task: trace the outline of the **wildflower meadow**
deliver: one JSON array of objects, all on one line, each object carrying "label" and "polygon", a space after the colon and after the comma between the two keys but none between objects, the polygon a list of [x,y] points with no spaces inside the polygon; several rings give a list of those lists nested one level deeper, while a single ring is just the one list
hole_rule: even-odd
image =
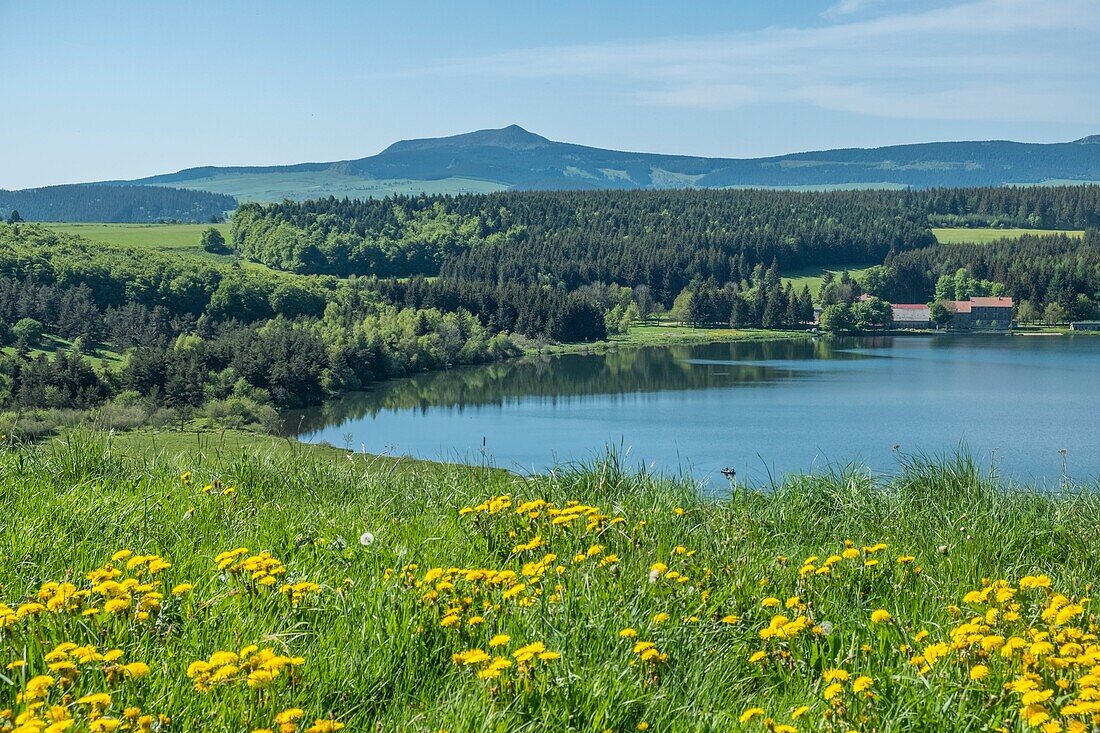
[{"label": "wildflower meadow", "polygon": [[0,453],[0,732],[9,733],[80,731],[197,731],[315,733],[334,731],[879,731],[1094,731],[1100,723],[1100,645],[1091,597],[1100,567],[1100,499],[1088,491],[1041,492],[1004,484],[964,458],[900,460],[896,476],[878,479],[856,469],[788,479],[774,486],[702,492],[689,481],[628,470],[613,453],[541,476],[368,456],[239,434],[178,437],[168,442],[81,432],[42,446],[7,445]]}]

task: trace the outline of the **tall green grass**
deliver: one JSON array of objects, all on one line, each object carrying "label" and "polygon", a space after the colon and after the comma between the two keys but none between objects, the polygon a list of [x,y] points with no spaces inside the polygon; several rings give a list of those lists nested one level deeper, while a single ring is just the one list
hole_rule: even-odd
[{"label": "tall green grass", "polygon": [[[91,674],[75,684],[82,695],[98,684],[116,694],[115,713],[129,703],[173,718],[168,730],[243,731],[270,727],[274,712],[294,705],[312,719],[334,717],[356,731],[764,730],[762,715],[740,723],[744,711],[759,705],[773,721],[806,730],[991,730],[1003,724],[1020,729],[1018,699],[992,679],[985,685],[965,677],[972,660],[951,659],[923,677],[900,649],[921,629],[938,641],[965,617],[963,595],[986,580],[1047,574],[1064,594],[1084,597],[1100,574],[1100,498],[1089,492],[1042,493],[1004,486],[966,459],[904,458],[897,478],[883,482],[855,469],[782,481],[762,491],[732,486],[718,498],[705,496],[690,481],[628,471],[615,453],[541,477],[522,477],[488,467],[459,467],[318,449],[286,441],[208,434],[142,442],[76,431],[60,442],[0,450],[0,601],[16,606],[49,580],[81,582],[85,572],[105,563],[119,549],[158,554],[173,564],[163,577],[166,587],[188,580],[197,587],[144,623],[90,617],[42,616],[0,631],[0,709],[16,707],[16,694],[29,675],[44,671],[42,656],[61,640],[115,647],[152,668],[145,679],[106,686]],[[431,586],[416,586],[430,567],[514,569],[554,552],[542,595],[527,607],[497,599],[480,626],[440,627],[441,608],[422,599]],[[200,694],[185,676],[189,663],[252,642],[305,658],[299,681],[282,679],[263,692],[238,685]],[[297,609],[276,594],[252,590],[214,567],[215,555],[238,546],[273,552],[294,579],[317,581],[323,590]],[[481,680],[451,655],[486,645],[496,633],[512,637],[504,653],[535,640],[562,655],[519,678],[515,667],[496,680]],[[560,507],[578,500],[609,518],[592,532],[544,527],[545,547],[515,554],[511,546],[529,539],[514,506],[539,497]],[[840,553],[847,538],[858,548],[885,543],[879,568],[863,568],[866,552],[825,579],[799,579],[803,559]],[[851,698],[843,710],[823,700],[823,672],[835,666],[874,678],[874,699]],[[782,646],[759,637],[775,613],[806,614],[829,633],[807,633]],[[459,511],[498,495],[511,495],[512,506],[498,514]],[[652,640],[668,660],[649,665],[631,650],[638,640]],[[657,561],[691,578],[684,584],[651,573]],[[762,599],[797,597],[795,610],[761,608]],[[869,623],[871,610],[887,609],[895,621],[883,626]],[[595,543],[604,548],[592,560],[572,561]],[[788,720],[790,710],[804,704],[812,709],[796,721]],[[4,671],[4,663],[26,658],[27,668]],[[760,649],[769,649],[765,664],[749,660]],[[611,553],[619,560],[599,568],[595,561]],[[916,558],[905,566],[894,561],[900,554]]]}]

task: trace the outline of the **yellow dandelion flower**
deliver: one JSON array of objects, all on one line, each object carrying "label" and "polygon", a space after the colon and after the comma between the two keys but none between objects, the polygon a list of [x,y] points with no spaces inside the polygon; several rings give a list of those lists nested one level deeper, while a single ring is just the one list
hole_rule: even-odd
[{"label": "yellow dandelion flower", "polygon": [[743,724],[750,722],[753,718],[764,715],[766,713],[762,708],[756,707],[745,709],[738,720]]},{"label": "yellow dandelion flower", "polygon": [[134,662],[120,666],[120,670],[128,677],[133,678],[140,678],[149,674],[150,670],[149,666],[147,664],[140,662]]},{"label": "yellow dandelion flower", "polygon": [[1045,588],[1051,587],[1051,579],[1045,575],[1039,575],[1037,576],[1024,576],[1019,583],[1020,590],[1027,590]]},{"label": "yellow dandelion flower", "polygon": [[1036,705],[1040,703],[1045,702],[1051,698],[1053,694],[1053,690],[1048,689],[1044,690],[1035,690],[1025,693],[1021,698],[1022,705],[1029,706]]},{"label": "yellow dandelion flower", "polygon": [[77,700],[77,704],[83,704],[95,707],[105,708],[111,705],[112,697],[107,693],[93,693],[82,697]]}]

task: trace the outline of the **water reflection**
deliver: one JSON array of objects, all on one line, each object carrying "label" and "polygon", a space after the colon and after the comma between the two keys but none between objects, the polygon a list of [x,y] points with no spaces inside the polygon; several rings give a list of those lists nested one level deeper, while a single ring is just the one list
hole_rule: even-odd
[{"label": "water reflection", "polygon": [[485,461],[523,471],[541,471],[559,461],[585,459],[610,443],[630,450],[630,461],[667,472],[689,467],[697,478],[725,485],[718,472],[727,465],[748,481],[767,482],[771,476],[855,463],[886,473],[897,466],[897,453],[948,453],[965,444],[982,464],[1003,475],[1050,485],[1062,481],[1062,449],[1071,478],[1090,482],[1100,474],[1100,452],[1096,448],[1100,422],[1100,337],[1040,338],[1002,335],[898,336],[835,340],[800,340],[644,348],[540,358],[425,374],[381,384],[371,391],[348,395],[316,409],[285,416],[286,431],[303,439],[442,460]]},{"label": "water reflection", "polygon": [[376,416],[381,410],[424,410],[437,407],[465,408],[504,404],[507,400],[522,397],[557,398],[701,389],[739,385],[761,385],[814,376],[816,360],[855,361],[874,357],[873,350],[890,348],[896,337],[884,336],[875,338],[834,340],[812,339],[633,348],[597,353],[529,357],[504,363],[432,372],[381,383],[371,390],[344,395],[318,408],[288,412],[282,421],[287,435],[309,434],[327,427]]}]

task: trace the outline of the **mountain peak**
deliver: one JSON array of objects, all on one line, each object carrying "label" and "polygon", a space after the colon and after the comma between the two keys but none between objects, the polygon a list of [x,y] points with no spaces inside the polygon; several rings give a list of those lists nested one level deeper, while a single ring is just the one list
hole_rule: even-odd
[{"label": "mountain peak", "polygon": [[485,129],[453,136],[405,140],[394,143],[384,150],[382,154],[402,152],[435,150],[449,148],[494,147],[515,150],[525,150],[550,146],[550,140],[530,132],[518,125],[513,124],[506,127],[497,129]]}]

